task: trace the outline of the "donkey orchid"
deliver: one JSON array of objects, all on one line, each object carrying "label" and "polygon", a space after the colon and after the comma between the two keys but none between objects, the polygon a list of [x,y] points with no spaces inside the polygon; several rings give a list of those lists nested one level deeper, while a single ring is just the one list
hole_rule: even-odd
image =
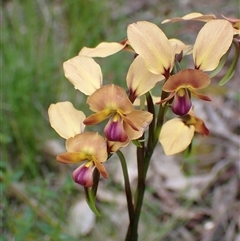
[{"label": "donkey orchid", "polygon": [[109,141],[124,142],[129,139],[136,139],[140,137],[143,133],[146,128],[152,120],[152,114],[146,111],[135,110],[133,105],[129,99],[124,89],[120,87],[112,84],[101,87],[97,90],[91,95],[88,97],[87,101],[92,111],[97,112],[91,115],[84,120],[84,125],[91,125],[96,124],[104,120],[109,117],[111,118],[104,129],[105,136]]},{"label": "donkey orchid", "polygon": [[191,110],[188,115],[185,116],[180,118],[174,118],[166,122],[162,127],[162,129],[160,133],[159,140],[161,144],[163,147],[164,153],[167,155],[173,155],[182,151],[186,149],[190,144],[194,135],[194,132],[197,132],[203,135],[208,135],[209,131],[205,125],[202,119],[199,118],[195,116],[192,110]]},{"label": "donkey orchid", "polygon": [[51,125],[60,136],[66,139],[66,148],[67,152],[57,156],[57,160],[60,162],[69,164],[84,163],[73,172],[73,178],[75,182],[86,187],[92,186],[93,182],[92,177],[92,173],[96,166],[99,171],[103,177],[107,178],[108,175],[104,167],[101,163],[106,161],[107,157],[107,146],[104,138],[97,133],[89,132],[83,133],[85,125],[82,123],[85,118],[84,113],[75,109],[73,105],[69,102],[61,102],[56,104],[51,104],[48,111],[50,123]]},{"label": "donkey orchid", "polygon": [[107,146],[104,138],[97,133],[93,132],[85,132],[68,139],[66,142],[66,150],[68,151],[57,156],[57,160],[62,163],[73,164],[84,163],[76,169],[73,173],[73,180],[77,183],[86,187],[93,186],[92,173],[95,168],[96,167],[100,173],[104,178],[108,177],[106,170],[102,163],[106,161],[108,156],[107,151]]},{"label": "donkey orchid", "polygon": [[210,98],[204,95],[198,93],[196,90],[204,88],[210,84],[210,79],[208,75],[199,70],[193,69],[186,69],[181,71],[174,75],[170,76],[162,88],[166,92],[170,92],[169,96],[163,100],[158,103],[162,103],[174,98],[171,107],[173,112],[178,115],[182,116],[188,113],[192,106],[191,97],[190,95],[191,93],[198,98],[206,101],[210,101]]}]

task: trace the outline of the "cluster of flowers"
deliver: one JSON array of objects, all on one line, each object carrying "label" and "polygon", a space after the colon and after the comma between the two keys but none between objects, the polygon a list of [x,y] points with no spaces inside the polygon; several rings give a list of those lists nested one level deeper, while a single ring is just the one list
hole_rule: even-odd
[{"label": "cluster of flowers", "polygon": [[[127,29],[127,39],[119,43],[115,42],[108,43],[104,42],[93,48],[84,47],[77,56],[67,61],[63,65],[66,78],[79,90],[87,96],[87,104],[94,113],[87,118],[83,112],[78,110],[69,102],[61,102],[50,105],[48,112],[51,125],[61,137],[66,139],[66,152],[57,156],[57,161],[64,163],[82,163],[73,173],[73,178],[75,182],[86,187],[91,187],[93,183],[93,171],[96,167],[103,177],[107,178],[108,174],[103,164],[111,154],[135,140],[141,137],[154,118],[153,114],[141,108],[135,109],[137,98],[150,92],[160,80],[163,84],[158,93],[163,97],[156,100],[155,105],[170,106],[172,111],[177,117],[167,121],[162,125],[159,137],[158,137],[166,155],[171,155],[185,150],[191,142],[195,132],[205,135],[210,134],[203,121],[194,114],[191,99],[191,95],[206,101],[210,101],[209,97],[198,93],[198,90],[207,87],[210,83],[210,74],[205,72],[215,71],[235,40],[239,46],[239,40],[235,37],[239,35],[239,19],[228,18],[218,19],[213,15],[203,15],[199,13],[192,13],[183,17],[164,21],[162,23],[189,20],[195,20],[205,22],[198,34],[194,46],[186,45],[178,39],[168,39],[162,30],[154,24],[146,21],[140,21],[129,25]],[[127,90],[114,84],[104,85],[100,65],[92,58],[97,57],[103,58],[116,53],[122,50],[131,51],[135,57],[129,68],[126,78]],[[103,132],[104,136],[94,132],[84,132],[85,126],[97,124],[109,118]],[[193,55],[194,69],[187,68],[182,70],[177,67],[185,55]]]}]

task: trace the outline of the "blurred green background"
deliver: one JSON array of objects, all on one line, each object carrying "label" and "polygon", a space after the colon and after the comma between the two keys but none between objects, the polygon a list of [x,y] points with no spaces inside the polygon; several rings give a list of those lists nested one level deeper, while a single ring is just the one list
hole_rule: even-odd
[{"label": "blurred green background", "polygon": [[[1,240],[27,241],[32,240],[69,240],[117,240],[117,231],[112,227],[110,222],[101,217],[97,221],[97,229],[101,230],[87,236],[82,239],[76,239],[62,229],[66,221],[69,206],[79,193],[84,194],[73,183],[69,172],[55,161],[55,157],[46,150],[47,141],[55,138],[61,139],[50,126],[48,121],[47,110],[50,104],[65,100],[69,100],[73,102],[76,108],[85,110],[84,103],[85,97],[66,80],[63,73],[62,63],[68,59],[76,55],[83,46],[95,47],[101,41],[119,41],[125,38],[127,25],[137,20],[148,20],[159,24],[166,18],[183,15],[193,11],[219,14],[221,9],[225,15],[238,15],[234,11],[238,5],[238,1],[232,1],[227,8],[225,1],[212,1],[211,5],[205,0],[198,6],[197,1],[186,1],[182,4],[178,1],[141,1],[79,0],[71,0],[67,1],[59,0],[6,0],[2,1],[1,20],[1,129],[0,137],[1,151],[0,169],[1,173],[1,230],[3,235]],[[97,60],[101,63],[106,63],[103,67],[105,82],[113,80],[117,83],[125,87],[125,77],[131,57],[125,53],[119,53],[117,57],[111,57],[107,60]],[[180,24],[176,24],[172,27],[162,26],[170,38],[177,32],[186,38],[191,38],[193,32],[179,29]],[[154,207],[152,207],[149,218],[154,218]],[[152,230],[159,230],[153,224]],[[147,221],[149,217],[145,217]]]}]

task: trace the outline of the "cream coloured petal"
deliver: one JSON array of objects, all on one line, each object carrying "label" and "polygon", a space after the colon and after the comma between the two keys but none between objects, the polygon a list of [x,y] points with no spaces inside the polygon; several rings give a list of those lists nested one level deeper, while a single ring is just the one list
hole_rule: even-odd
[{"label": "cream coloured petal", "polygon": [[75,88],[79,90],[83,93],[87,95],[91,95],[94,91],[101,87],[102,83],[102,74],[100,66],[91,58],[86,56],[75,56],[75,57],[63,63],[63,67],[65,75],[66,78],[73,84]]},{"label": "cream coloured petal", "polygon": [[137,56],[131,65],[128,71],[126,79],[127,81],[127,85],[130,92],[130,96],[133,96],[133,100],[134,99],[139,96],[144,94],[150,90],[154,87],[156,83],[166,78],[162,75],[157,75],[152,73],[147,69],[145,65],[144,60],[141,56]]},{"label": "cream coloured petal", "polygon": [[166,36],[160,28],[156,25],[152,23],[145,21],[139,21],[128,26],[127,33],[130,44],[136,52],[138,54],[144,59],[146,66],[151,73],[158,74],[165,74],[166,72],[170,72],[173,67],[174,61],[174,52]]},{"label": "cream coloured petal", "polygon": [[67,139],[76,135],[84,131],[85,124],[84,126],[83,121],[86,117],[85,114],[81,111],[75,109],[71,102],[65,101],[67,102],[60,102],[55,104],[51,104],[48,110],[49,120],[51,125],[60,136],[66,139]]},{"label": "cream coloured petal", "polygon": [[66,141],[66,148],[68,152],[81,153],[85,153],[85,154],[93,157],[100,162],[105,162],[107,158],[107,148],[105,140],[102,136],[97,133],[93,132],[86,132],[79,134],[71,138]]},{"label": "cream coloured petal", "polygon": [[191,142],[194,135],[194,126],[192,125],[188,126],[184,124],[182,120],[178,118],[175,118],[168,121],[163,125],[160,133],[159,140],[163,148],[165,154],[168,155],[173,155],[180,152],[184,150],[188,147]]},{"label": "cream coloured petal", "polygon": [[125,47],[127,42],[126,42],[123,44],[115,42],[111,42],[107,43],[108,42],[102,42],[94,48],[83,47],[79,53],[79,55],[82,55],[92,57],[101,57],[103,58],[114,54],[120,51]]},{"label": "cream coloured petal", "polygon": [[206,22],[211,20],[216,19],[216,16],[212,14],[203,15],[203,14],[197,12],[193,12],[183,16],[184,17],[176,17],[171,19],[167,19],[163,21],[162,20],[162,24],[170,22],[175,22],[187,20],[193,20]]},{"label": "cream coloured petal", "polygon": [[91,110],[95,112],[100,112],[104,110],[108,111],[115,111],[120,110],[123,114],[127,114],[131,112],[134,108],[125,91],[122,87],[117,86],[113,84],[109,84],[104,86],[97,90],[91,95],[88,97],[87,102],[89,105]]},{"label": "cream coloured petal", "polygon": [[231,24],[227,21],[218,19],[219,20],[214,20],[207,22],[199,32],[194,45],[193,50],[193,57],[195,64],[195,68],[204,71],[210,71],[215,69],[218,65],[222,56],[225,54],[231,45],[233,38],[233,29]]}]

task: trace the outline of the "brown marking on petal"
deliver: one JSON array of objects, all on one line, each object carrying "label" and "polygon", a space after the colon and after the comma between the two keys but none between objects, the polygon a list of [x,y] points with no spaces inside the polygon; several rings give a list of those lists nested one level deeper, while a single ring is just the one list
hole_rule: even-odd
[{"label": "brown marking on petal", "polygon": [[163,86],[163,88],[162,89],[167,92],[171,92],[177,90],[181,88],[185,88],[200,89],[204,88],[210,84],[210,78],[208,74],[202,72],[202,71],[194,69],[184,69],[176,74],[169,77],[169,78]]},{"label": "brown marking on petal", "polygon": [[119,110],[124,114],[130,113],[133,109],[133,106],[127,95],[125,91],[122,87],[117,86],[113,84],[109,84],[102,87],[97,90],[91,95],[88,97],[87,102],[89,105],[91,110],[95,112],[100,112],[106,110],[108,110],[112,112]]}]

